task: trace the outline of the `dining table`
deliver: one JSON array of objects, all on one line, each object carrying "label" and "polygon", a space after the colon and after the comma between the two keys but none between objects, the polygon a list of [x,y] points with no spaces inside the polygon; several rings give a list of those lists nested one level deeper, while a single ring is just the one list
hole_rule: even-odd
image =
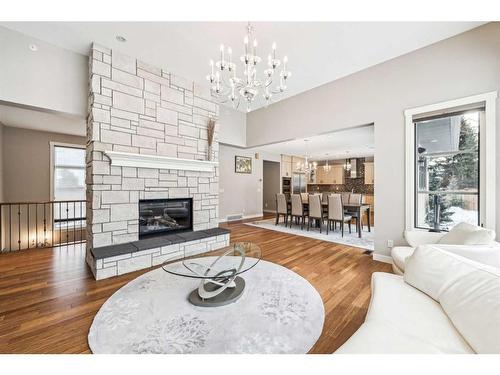
[{"label": "dining table", "polygon": [[[362,227],[363,229],[362,220],[362,216],[366,211],[367,215],[367,222],[368,232],[371,232],[371,209],[369,204],[363,203],[343,203],[344,211],[351,212],[355,213],[359,219],[356,220],[357,224],[357,230],[359,239],[362,237]],[[321,204],[324,211],[328,209],[328,203],[322,201]],[[308,209],[308,205],[309,205],[308,201],[303,200],[302,203],[304,209]],[[288,199],[287,202],[290,207],[291,205],[291,199]]]}]

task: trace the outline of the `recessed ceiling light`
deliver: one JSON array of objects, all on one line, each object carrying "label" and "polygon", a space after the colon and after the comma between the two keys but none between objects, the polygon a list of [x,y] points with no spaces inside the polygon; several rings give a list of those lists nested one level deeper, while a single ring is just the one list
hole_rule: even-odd
[{"label": "recessed ceiling light", "polygon": [[434,143],[438,142],[438,140],[437,139],[433,139],[429,142]]},{"label": "recessed ceiling light", "polygon": [[32,52],[36,52],[38,49],[37,45],[35,44],[31,44],[30,43],[29,48]]},{"label": "recessed ceiling light", "polygon": [[117,35],[116,37],[117,41],[121,42],[125,42],[127,41],[126,38],[120,35]]}]

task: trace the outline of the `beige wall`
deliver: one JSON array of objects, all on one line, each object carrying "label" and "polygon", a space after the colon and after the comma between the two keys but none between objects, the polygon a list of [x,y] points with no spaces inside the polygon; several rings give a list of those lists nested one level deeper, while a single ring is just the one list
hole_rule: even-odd
[{"label": "beige wall", "polygon": [[[12,30],[0,26],[0,44],[1,48],[0,69],[0,100],[30,106],[76,115],[81,118],[85,118],[87,110],[87,91],[88,57],[56,46]],[[28,47],[32,42],[38,46],[37,52],[32,52]]]},{"label": "beige wall", "polygon": [[[397,245],[405,242],[402,237],[404,226],[404,170],[405,141],[404,134],[404,110],[410,108],[492,91],[500,90],[500,23],[496,22],[478,28],[362,71],[274,104],[266,109],[251,112],[247,119],[247,144],[251,146],[293,138],[300,138],[319,133],[371,123],[375,123],[375,157],[377,165],[375,172],[376,216],[375,253],[388,256],[387,239],[393,239]],[[497,129],[500,124],[500,106],[497,100]],[[497,209],[497,232],[500,233],[500,209]],[[500,205],[500,187],[497,183],[497,205]],[[500,131],[497,131],[497,150],[500,150]],[[497,182],[500,177],[500,163],[497,162]],[[500,151],[497,151],[497,160],[500,160]]]},{"label": "beige wall", "polygon": [[[219,217],[221,221],[225,221],[228,215],[242,214],[244,216],[258,216],[262,215],[263,200],[263,160],[280,161],[280,155],[275,155],[261,152],[257,149],[244,149],[221,144],[219,155],[220,168],[219,199]],[[235,155],[252,157],[252,174],[247,174],[235,173]],[[254,158],[256,153],[259,153],[259,159]]]},{"label": "beige wall", "polygon": [[276,211],[276,194],[280,193],[280,163],[271,161],[264,160],[263,163],[263,211]]},{"label": "beige wall", "polygon": [[0,123],[0,202],[3,202],[3,154],[4,150],[3,145],[3,129],[4,127],[2,123]]},{"label": "beige wall", "polygon": [[3,141],[2,145],[3,159],[3,190],[5,202],[24,201],[44,201],[50,199],[50,146],[49,142],[54,141],[75,144],[85,144],[85,137],[81,137],[47,132],[41,132],[32,130],[3,126]]}]

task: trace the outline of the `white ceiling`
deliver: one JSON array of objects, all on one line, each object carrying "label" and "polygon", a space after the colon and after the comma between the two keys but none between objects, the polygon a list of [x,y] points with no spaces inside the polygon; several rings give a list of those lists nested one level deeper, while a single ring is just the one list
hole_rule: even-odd
[{"label": "white ceiling", "polygon": [[0,103],[0,122],[7,126],[12,127],[25,128],[34,130],[55,132],[65,134],[84,136],[86,131],[85,120],[80,118],[61,114],[62,113],[54,113],[40,110],[9,105]]},{"label": "white ceiling", "polygon": [[360,127],[324,134],[267,145],[259,147],[259,150],[271,153],[300,156],[308,156],[312,160],[330,160],[343,159],[351,157],[366,157],[374,155],[374,125]]},{"label": "white ceiling", "polygon": [[[283,97],[289,97],[390,59],[407,53],[479,26],[481,22],[293,22],[258,22],[253,24],[259,44],[258,49],[262,57],[268,56],[273,40],[277,43],[279,56],[288,55],[289,67],[293,74],[288,84],[288,90]],[[164,67],[170,71],[198,82],[203,82],[208,72],[208,61],[218,57],[220,43],[232,47],[234,54],[240,56],[243,51],[243,38],[245,31],[245,23],[239,22],[35,22],[0,22],[3,26],[82,54],[87,54],[92,41],[111,47],[155,65]],[[124,44],[116,40],[118,34],[128,39]]]}]

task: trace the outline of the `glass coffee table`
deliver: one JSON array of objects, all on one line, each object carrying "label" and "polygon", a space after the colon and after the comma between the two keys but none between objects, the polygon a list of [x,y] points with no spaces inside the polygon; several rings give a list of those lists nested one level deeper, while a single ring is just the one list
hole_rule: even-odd
[{"label": "glass coffee table", "polygon": [[188,299],[193,305],[207,307],[214,307],[226,305],[236,301],[242,294],[245,287],[245,280],[239,275],[251,269],[260,261],[262,254],[259,246],[250,242],[237,242],[227,247],[202,254],[192,255],[185,253],[181,259],[164,262],[162,265],[163,270],[171,274],[179,276],[200,279],[200,283],[198,287],[189,294]]}]

